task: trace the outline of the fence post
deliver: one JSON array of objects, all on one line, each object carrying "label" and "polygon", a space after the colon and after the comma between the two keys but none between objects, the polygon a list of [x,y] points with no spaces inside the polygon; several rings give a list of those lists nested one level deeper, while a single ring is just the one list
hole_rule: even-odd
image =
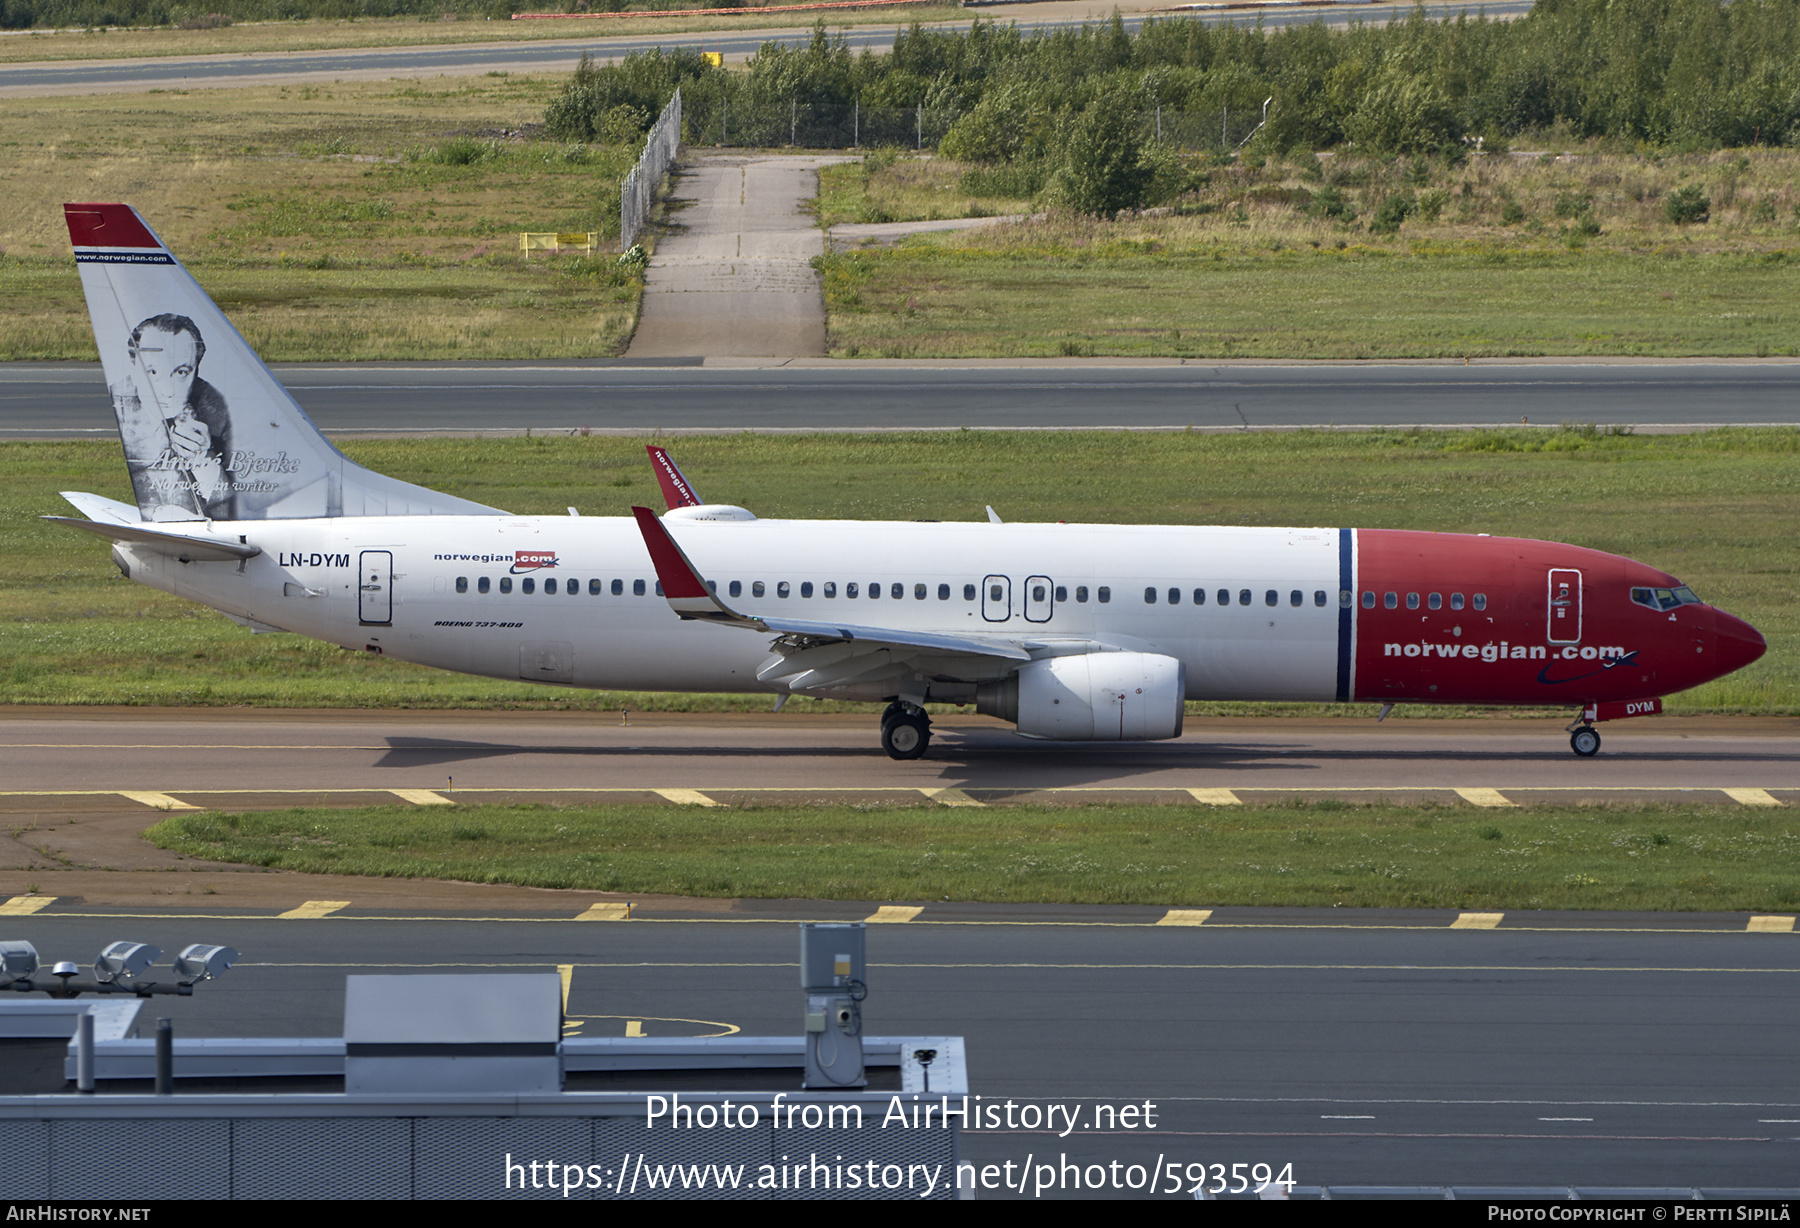
[{"label": "fence post", "polygon": [[796,144],[797,121],[797,96],[791,96],[790,135],[790,148]]},{"label": "fence post", "polygon": [[721,108],[721,146],[728,145],[728,81],[722,83]]},{"label": "fence post", "polygon": [[853,101],[853,143],[852,148],[860,148],[860,98]]},{"label": "fence post", "polygon": [[1229,109],[1227,105],[1223,110],[1222,114],[1221,133],[1221,145],[1229,149],[1229,143],[1227,131],[1228,123]]},{"label": "fence post", "polygon": [[1161,108],[1159,103],[1156,108],[1156,139],[1159,144],[1162,140]]},{"label": "fence post", "polygon": [[922,150],[922,104],[918,104],[916,124],[916,150]]}]

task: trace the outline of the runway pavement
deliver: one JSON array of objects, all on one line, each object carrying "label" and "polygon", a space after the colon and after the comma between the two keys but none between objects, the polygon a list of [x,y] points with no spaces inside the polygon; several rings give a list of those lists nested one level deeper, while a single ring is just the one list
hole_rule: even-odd
[{"label": "runway pavement", "polygon": [[[665,358],[638,363],[278,364],[274,372],[324,430],[336,434],[516,433],[531,430],[649,433],[811,430],[1141,428],[1228,430],[1306,427],[1555,425],[1567,421],[1654,430],[1800,423],[1800,361],[1642,361],[1317,364],[1117,362],[1087,360],[850,362],[822,359],[773,362]],[[99,364],[0,364],[0,438],[111,437],[116,430]]]}]

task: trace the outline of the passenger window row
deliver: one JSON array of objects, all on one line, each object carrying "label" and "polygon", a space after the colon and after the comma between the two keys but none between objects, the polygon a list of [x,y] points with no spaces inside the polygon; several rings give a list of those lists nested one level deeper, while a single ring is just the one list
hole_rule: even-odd
[{"label": "passenger window row", "polygon": [[[1282,596],[1279,590],[1269,589],[1262,593],[1262,604],[1272,609],[1281,605]],[[1292,608],[1302,608],[1306,601],[1306,594],[1301,590],[1289,590],[1286,603]],[[1253,590],[1247,588],[1236,591],[1236,605],[1250,607],[1256,599]],[[1171,587],[1166,590],[1166,604],[1175,605],[1183,604],[1184,594],[1181,588]],[[1224,607],[1232,605],[1232,590],[1221,588],[1216,590],[1215,604]],[[1209,590],[1195,587],[1192,591],[1192,605],[1207,606]],[[1161,590],[1153,586],[1144,588],[1144,600],[1146,604],[1157,604],[1161,597]],[[1324,608],[1329,600],[1327,590],[1315,590],[1312,594],[1312,603],[1315,608]],[[1341,593],[1340,598],[1342,604],[1347,604],[1348,593]]]},{"label": "passenger window row", "polygon": [[[1426,608],[1435,611],[1443,608],[1444,600],[1442,593],[1431,592],[1424,597]],[[1398,608],[1400,601],[1400,593],[1389,591],[1382,596],[1382,606],[1390,610]],[[1461,611],[1466,607],[1464,594],[1458,592],[1449,594],[1449,608],[1454,611]],[[1476,611],[1485,610],[1487,602],[1486,594],[1476,593],[1469,598],[1467,604]],[[1421,595],[1416,592],[1410,592],[1405,595],[1405,607],[1409,610],[1420,609]],[[1361,601],[1363,609],[1376,609],[1376,593],[1372,591],[1363,591]]]}]

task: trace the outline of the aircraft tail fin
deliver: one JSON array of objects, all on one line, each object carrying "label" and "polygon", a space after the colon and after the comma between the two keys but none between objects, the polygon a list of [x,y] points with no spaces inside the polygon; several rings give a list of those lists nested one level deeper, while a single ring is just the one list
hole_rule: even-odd
[{"label": "aircraft tail fin", "polygon": [[191,276],[131,206],[121,204],[65,204],[65,214],[142,521],[241,520],[436,514],[499,515],[500,510],[442,494],[373,472],[347,459],[328,441]]}]

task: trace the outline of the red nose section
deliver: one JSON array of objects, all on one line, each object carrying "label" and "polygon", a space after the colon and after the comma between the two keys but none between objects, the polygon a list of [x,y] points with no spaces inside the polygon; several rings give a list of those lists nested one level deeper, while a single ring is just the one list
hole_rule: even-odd
[{"label": "red nose section", "polygon": [[1715,612],[1716,661],[1722,673],[1731,672],[1749,665],[1763,656],[1766,650],[1766,641],[1752,626],[1724,612]]}]

